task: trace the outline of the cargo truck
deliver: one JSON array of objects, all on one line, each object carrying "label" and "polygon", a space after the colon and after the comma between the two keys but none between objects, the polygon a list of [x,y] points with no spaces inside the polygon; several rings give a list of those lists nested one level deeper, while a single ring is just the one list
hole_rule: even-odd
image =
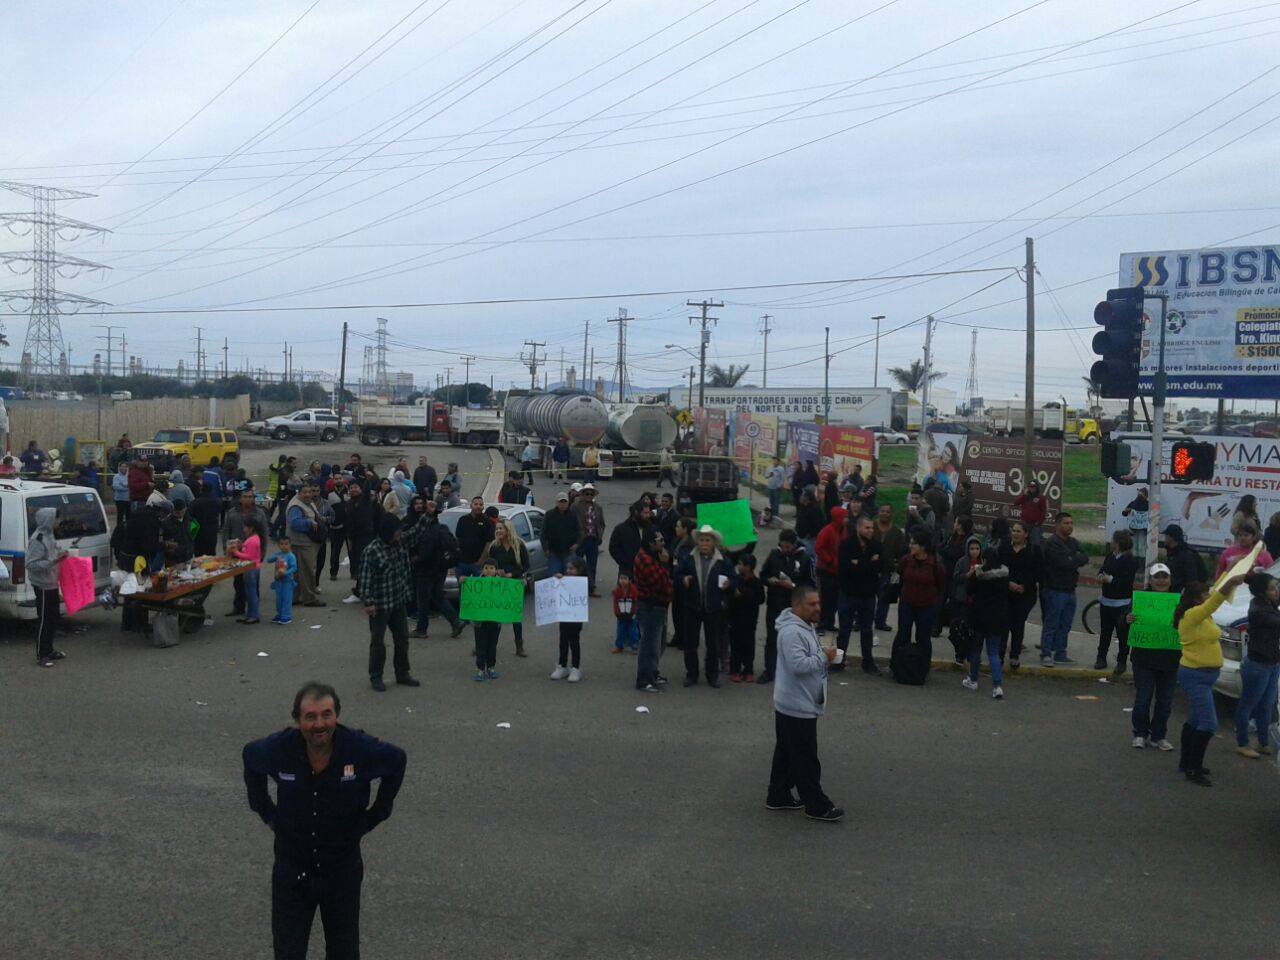
[{"label": "cargo truck", "polygon": [[446,441],[458,445],[482,446],[499,444],[501,429],[501,417],[496,409],[450,406],[438,400],[414,404],[395,404],[361,401],[353,409],[353,422],[357,436],[366,445],[398,445],[404,441],[417,442],[432,440]]}]

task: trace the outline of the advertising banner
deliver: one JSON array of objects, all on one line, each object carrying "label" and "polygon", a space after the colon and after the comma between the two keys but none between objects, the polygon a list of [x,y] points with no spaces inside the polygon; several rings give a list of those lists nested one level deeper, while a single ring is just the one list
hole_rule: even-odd
[{"label": "advertising banner", "polygon": [[[962,477],[970,482],[974,495],[973,518],[976,530],[985,531],[995,517],[1015,518],[1018,514],[1013,501],[1025,491],[1028,481],[1024,468],[1024,448],[1022,439],[931,433],[928,476],[932,477],[952,494]],[[1044,440],[1033,443],[1032,449],[1033,477],[1048,500],[1050,519],[1060,510],[1063,469],[1063,442]]]},{"label": "advertising banner", "polygon": [[764,475],[771,465],[777,449],[777,417],[770,414],[755,414],[745,411],[735,413],[732,433],[733,441],[733,456],[745,481],[749,472],[751,480],[762,484],[766,481]]},{"label": "advertising banner", "polygon": [[892,418],[892,391],[888,388],[869,387],[865,388],[831,387],[826,395],[822,389],[786,388],[709,388],[705,390],[704,406],[774,415],[780,419],[812,420],[823,415],[828,396],[830,400],[830,421],[834,424],[861,426],[888,426]]},{"label": "advertising banner", "polygon": [[803,465],[812,461],[817,468],[820,457],[820,426],[814,423],[798,422],[787,422],[786,427],[786,447],[785,458],[789,467],[793,468],[797,464]]},{"label": "advertising banner", "polygon": [[831,472],[842,478],[852,473],[854,465],[861,465],[864,478],[873,472],[875,440],[871,431],[855,427],[823,426],[820,430],[820,470]]},{"label": "advertising banner", "polygon": [[[1161,484],[1161,530],[1174,523],[1181,526],[1190,545],[1203,550],[1221,550],[1231,542],[1231,520],[1241,497],[1250,493],[1257,498],[1256,511],[1265,526],[1272,514],[1280,510],[1280,440],[1260,438],[1218,437],[1197,436],[1196,440],[1216,444],[1216,461],[1213,479],[1206,483],[1179,485]],[[1106,530],[1109,538],[1117,530],[1130,528],[1121,511],[1133,500],[1138,487],[1147,487],[1151,444],[1149,439],[1126,439],[1132,454],[1129,472],[1119,481],[1108,481]],[[1173,441],[1165,440],[1163,462],[1167,466]]]},{"label": "advertising banner", "polygon": [[696,454],[704,456],[727,456],[729,451],[728,442],[728,427],[727,414],[725,410],[702,407],[696,410],[694,416],[694,450]]},{"label": "advertising banner", "polygon": [[[1119,287],[1143,286],[1149,293],[1167,295],[1165,363],[1169,396],[1206,396],[1259,399],[1280,397],[1280,247],[1262,246],[1121,254],[1119,265]],[[1160,303],[1148,300],[1141,347],[1140,390],[1150,394],[1158,356]]]}]

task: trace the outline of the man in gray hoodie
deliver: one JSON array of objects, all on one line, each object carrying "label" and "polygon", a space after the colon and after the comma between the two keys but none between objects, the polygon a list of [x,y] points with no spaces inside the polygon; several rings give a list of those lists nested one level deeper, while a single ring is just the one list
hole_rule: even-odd
[{"label": "man in gray hoodie", "polygon": [[[782,612],[776,620],[778,652],[774,691],[776,741],[766,802],[767,810],[783,811],[804,809],[809,818],[824,822],[837,823],[845,813],[823,793],[820,782],[821,767],[817,754],[817,718],[824,713],[828,666],[836,657],[836,648],[823,648],[818,642],[815,627],[820,615],[819,593],[814,586],[797,586],[792,594],[791,608]],[[792,793],[793,787],[800,793],[799,801]]]},{"label": "man in gray hoodie", "polygon": [[25,554],[26,574],[35,592],[38,623],[36,659],[40,666],[52,667],[57,660],[65,658],[65,654],[53,648],[53,639],[59,619],[59,569],[62,559],[68,554],[58,547],[54,530],[57,509],[50,507],[37,509],[35,516],[36,529],[27,543]]}]

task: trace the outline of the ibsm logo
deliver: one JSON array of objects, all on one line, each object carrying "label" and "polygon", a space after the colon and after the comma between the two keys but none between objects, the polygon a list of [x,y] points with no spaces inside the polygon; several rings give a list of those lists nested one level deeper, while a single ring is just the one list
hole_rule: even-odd
[{"label": "ibsm logo", "polygon": [[1131,285],[1154,288],[1172,287],[1176,289],[1215,287],[1227,284],[1275,284],[1280,277],[1280,247],[1232,248],[1220,250],[1179,252],[1168,254],[1139,256],[1135,258]]}]

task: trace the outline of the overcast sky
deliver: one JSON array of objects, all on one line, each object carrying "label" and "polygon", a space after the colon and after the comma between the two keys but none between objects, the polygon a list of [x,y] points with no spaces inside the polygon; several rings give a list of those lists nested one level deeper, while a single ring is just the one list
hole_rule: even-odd
[{"label": "overcast sky", "polygon": [[[599,373],[612,374],[619,307],[638,319],[627,328],[632,383],[677,383],[691,360],[665,344],[697,348],[685,299],[723,299],[708,355],[711,362],[751,364],[748,382],[761,382],[760,316],[772,314],[769,386],[821,384],[823,326],[831,326],[833,386],[872,383],[874,315],[884,314],[881,371],[920,356],[926,313],[941,319],[934,341],[944,386],[965,392],[972,325],[978,329],[977,392],[1000,399],[1022,393],[1023,281],[1009,269],[906,280],[751,289],[746,286],[1020,266],[1025,235],[1037,238],[1038,396],[1083,397],[1093,304],[1113,285],[1120,252],[1275,241],[1280,213],[1273,187],[1278,128],[1277,118],[1280,3],[1216,0],[1154,2],[858,0],[464,0],[85,2],[17,0],[6,7],[6,135],[0,142],[0,178],[85,190],[97,196],[59,205],[64,215],[111,228],[109,236],[62,243],[62,249],[113,268],[60,281],[61,287],[129,310],[249,307],[248,312],[71,317],[62,323],[76,363],[91,359],[100,322],[124,326],[129,351],[152,363],[193,362],[197,324],[218,350],[228,337],[231,366],[280,366],[284,342],[294,344],[294,368],[336,370],[342,320],[367,335],[385,315],[395,343],[390,363],[425,382],[474,353],[473,379],[528,383],[521,341],[545,341],[555,381],[561,358],[581,366],[585,320]],[[507,299],[520,303],[397,309],[390,304]],[[8,361],[19,356],[27,320],[9,317]],[[353,336],[348,363],[358,376],[365,339]],[[1,193],[0,210],[22,209],[26,199]],[[0,249],[19,249],[27,240],[7,236]]]}]

